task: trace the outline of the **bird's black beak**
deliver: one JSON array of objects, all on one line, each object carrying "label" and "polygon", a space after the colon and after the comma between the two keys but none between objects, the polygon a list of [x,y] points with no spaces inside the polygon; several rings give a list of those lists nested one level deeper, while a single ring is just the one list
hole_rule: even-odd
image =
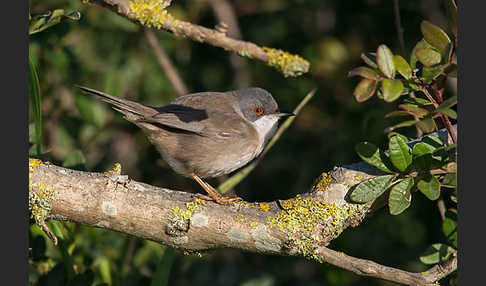
[{"label": "bird's black beak", "polygon": [[294,116],[296,115],[292,112],[285,111],[279,110],[277,111],[277,115],[281,118]]}]

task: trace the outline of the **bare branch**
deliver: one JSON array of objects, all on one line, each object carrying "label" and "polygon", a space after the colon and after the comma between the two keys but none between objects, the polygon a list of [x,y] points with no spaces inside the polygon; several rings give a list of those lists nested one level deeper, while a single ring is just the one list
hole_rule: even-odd
[{"label": "bare branch", "polygon": [[160,46],[156,37],[152,30],[145,28],[144,30],[144,34],[158,61],[160,65],[163,69],[166,75],[179,96],[184,95],[189,93],[188,90],[171,61],[162,47]]},{"label": "bare branch", "polygon": [[399,0],[394,0],[394,6],[395,24],[398,36],[400,48],[401,56],[404,57],[405,57],[405,45],[404,41],[403,28],[401,24],[400,12],[399,7]]},{"label": "bare branch", "polygon": [[159,29],[203,43],[207,43],[212,45],[251,59],[256,59],[262,61],[283,73],[285,77],[292,76],[299,76],[309,71],[309,62],[297,55],[293,55],[284,51],[272,48],[265,47],[261,47],[253,43],[227,37],[225,31],[220,29],[210,29],[174,18],[165,8],[170,4],[170,1],[164,0],[92,0],[91,2],[110,9],[122,16],[132,21],[147,27]]},{"label": "bare branch", "polygon": [[437,265],[426,271],[419,273],[415,273],[402,270],[382,265],[369,260],[352,257],[341,252],[335,251],[325,247],[321,247],[319,250],[320,255],[323,259],[323,261],[328,263],[350,271],[359,275],[373,277],[396,282],[408,285],[435,285],[435,282],[451,273],[457,269],[457,256],[453,254],[450,259],[441,264]]}]

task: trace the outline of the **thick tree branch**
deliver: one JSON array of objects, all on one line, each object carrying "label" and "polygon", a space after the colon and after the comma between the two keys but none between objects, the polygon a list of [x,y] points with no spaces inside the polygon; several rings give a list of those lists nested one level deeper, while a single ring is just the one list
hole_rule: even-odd
[{"label": "thick tree branch", "polygon": [[226,29],[210,29],[174,18],[166,9],[170,4],[171,1],[165,0],[92,0],[91,2],[110,9],[116,12],[120,15],[136,23],[162,30],[203,43],[207,43],[252,59],[260,60],[282,72],[286,76],[299,76],[305,73],[309,70],[309,62],[297,55],[290,54],[281,50],[265,47],[261,47],[253,43],[231,38],[226,35]]},{"label": "thick tree branch", "polygon": [[[358,225],[371,210],[372,202],[365,204],[352,204],[347,199],[349,190],[357,183],[380,174],[379,170],[363,162],[341,167],[336,167],[330,172],[321,175],[309,191],[292,199],[263,203],[240,202],[229,207],[198,199],[193,194],[161,188],[134,181],[123,175],[119,168],[105,173],[95,173],[76,171],[60,167],[35,159],[29,159],[29,206],[32,216],[40,223],[49,218],[72,221],[87,225],[114,230],[142,238],[159,242],[192,252],[218,248],[234,248],[252,252],[280,255],[301,256],[321,262],[326,262],[360,274],[412,285],[427,285],[443,277],[457,268],[456,258],[421,273],[413,273],[385,266],[369,261],[348,256],[325,247],[347,227]],[[446,130],[441,130],[438,135],[445,142],[451,142]]]}]

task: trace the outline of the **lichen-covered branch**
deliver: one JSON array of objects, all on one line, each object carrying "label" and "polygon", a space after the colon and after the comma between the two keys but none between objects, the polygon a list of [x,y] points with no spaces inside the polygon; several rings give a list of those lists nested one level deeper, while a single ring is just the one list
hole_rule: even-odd
[{"label": "lichen-covered branch", "polygon": [[265,47],[261,47],[253,43],[235,39],[228,37],[225,29],[211,29],[207,28],[174,18],[166,9],[170,4],[171,1],[163,0],[93,0],[88,1],[110,9],[132,21],[140,24],[144,26],[167,31],[176,35],[189,38],[196,41],[213,45],[238,54],[247,58],[260,60],[282,72],[285,77],[292,76],[299,76],[305,73],[309,70],[309,62],[299,56],[277,49]]},{"label": "lichen-covered branch", "polygon": [[[342,254],[326,248],[330,241],[339,236],[347,227],[359,225],[372,208],[372,202],[365,204],[352,204],[347,199],[349,191],[355,184],[379,174],[379,170],[363,162],[341,167],[335,167],[332,171],[322,174],[308,191],[291,199],[260,203],[239,202],[229,206],[198,199],[194,194],[157,187],[132,180],[122,174],[118,165],[114,170],[103,173],[94,173],[71,170],[32,158],[29,161],[29,209],[36,222],[42,223],[47,219],[69,220],[90,226],[109,229],[173,246],[191,253],[218,248],[233,248],[253,252],[280,255],[301,256],[321,262],[326,262],[360,274],[408,284],[427,284],[436,278],[440,278],[456,269],[457,262],[435,267],[426,273],[411,273]],[[448,133],[442,129],[441,134]]]}]

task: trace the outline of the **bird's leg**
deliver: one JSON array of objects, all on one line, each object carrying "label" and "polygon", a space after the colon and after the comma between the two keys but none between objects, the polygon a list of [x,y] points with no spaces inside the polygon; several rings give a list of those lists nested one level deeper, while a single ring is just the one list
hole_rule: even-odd
[{"label": "bird's leg", "polygon": [[209,200],[214,201],[219,204],[230,204],[237,201],[241,201],[242,199],[238,197],[234,198],[232,198],[226,197],[220,194],[216,189],[206,182],[201,179],[200,177],[193,173],[189,174],[209,195],[209,196],[199,194],[199,197],[205,200]]}]

